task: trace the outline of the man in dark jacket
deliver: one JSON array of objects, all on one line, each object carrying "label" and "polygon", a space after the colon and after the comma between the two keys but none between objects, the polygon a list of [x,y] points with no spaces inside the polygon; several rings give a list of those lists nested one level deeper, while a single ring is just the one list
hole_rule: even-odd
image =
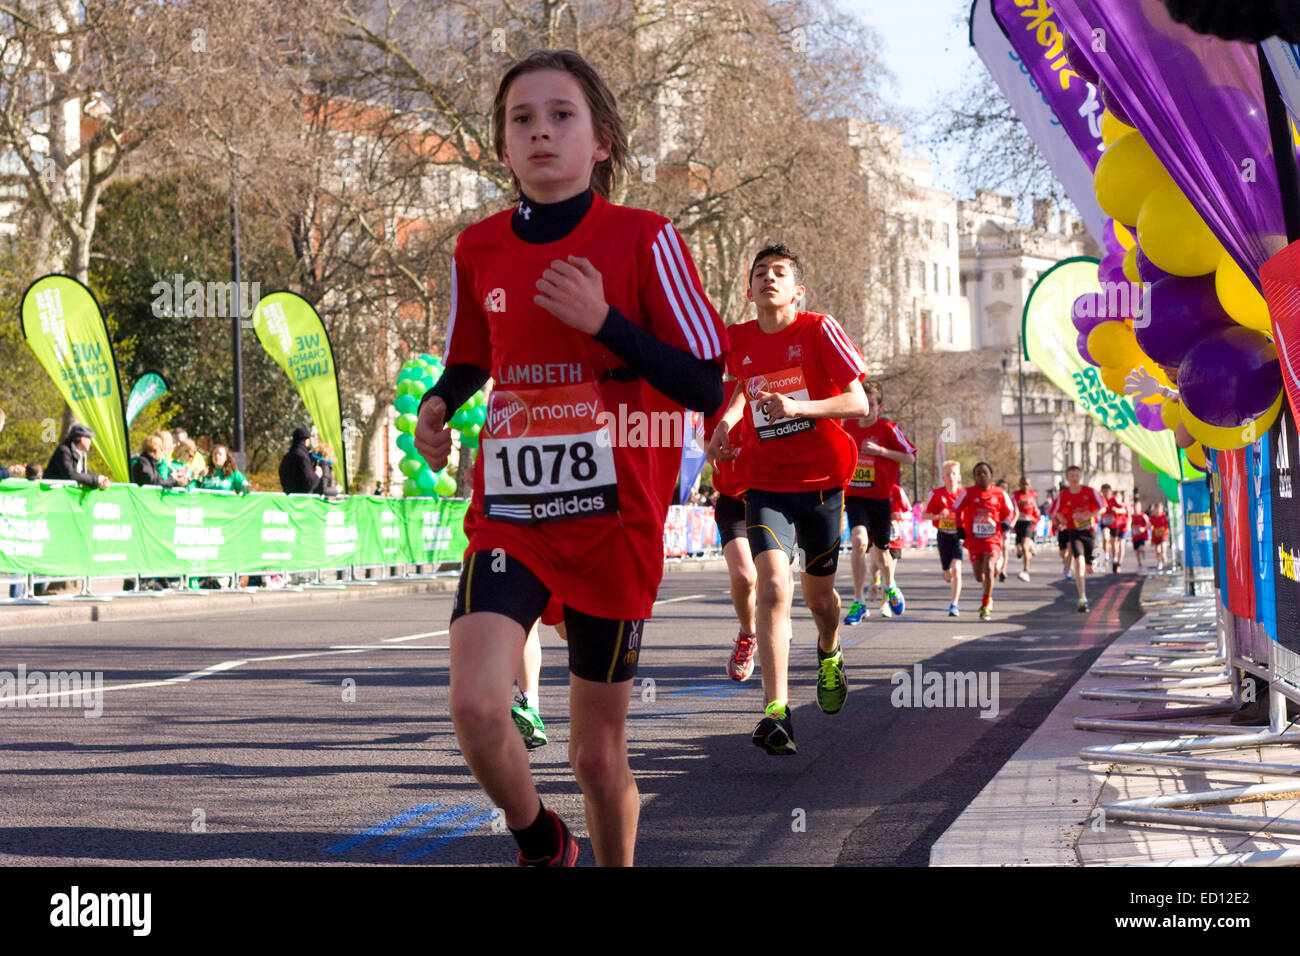
[{"label": "man in dark jacket", "polygon": [[57,446],[44,472],[44,478],[48,480],[72,480],[91,488],[107,488],[110,483],[108,477],[88,472],[87,467],[87,459],[94,433],[86,426],[79,423],[73,425],[64,441]]},{"label": "man in dark jacket", "polygon": [[313,461],[308,443],[311,431],[303,427],[297,427],[293,433],[293,443],[279,465],[279,475],[282,488],[285,493],[299,493],[318,494],[322,492],[322,478]]},{"label": "man in dark jacket", "polygon": [[159,486],[165,488],[187,487],[189,481],[188,476],[183,471],[180,478],[161,477],[159,470],[159,460],[162,450],[161,440],[155,434],[145,437],[139,456],[134,459],[131,469],[131,480],[134,484],[144,486]]}]

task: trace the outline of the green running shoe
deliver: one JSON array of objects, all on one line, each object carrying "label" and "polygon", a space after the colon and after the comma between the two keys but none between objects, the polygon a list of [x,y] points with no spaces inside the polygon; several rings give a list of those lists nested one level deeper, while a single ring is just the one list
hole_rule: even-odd
[{"label": "green running shoe", "polygon": [[851,604],[850,610],[844,620],[844,623],[851,626],[859,624],[864,616],[868,616],[869,612],[865,603],[856,601]]},{"label": "green running shoe", "polygon": [[772,755],[792,755],[797,752],[793,736],[792,726],[788,705],[776,702],[767,705],[766,715],[755,728],[752,737],[752,742]]},{"label": "green running shoe", "polygon": [[547,745],[548,739],[544,724],[537,709],[527,705],[524,698],[519,697],[511,711],[512,717],[523,738],[527,749],[532,750]]},{"label": "green running shoe", "polygon": [[819,649],[819,673],[816,693],[818,705],[825,714],[837,714],[844,704],[848,691],[847,683],[844,676],[842,656],[842,648],[837,647],[834,653],[823,658]]}]

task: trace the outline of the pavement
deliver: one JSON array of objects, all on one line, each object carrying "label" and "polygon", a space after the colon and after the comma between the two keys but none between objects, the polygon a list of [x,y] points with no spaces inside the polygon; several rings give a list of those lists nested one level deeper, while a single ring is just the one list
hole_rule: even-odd
[{"label": "pavement", "polygon": [[[1300,775],[1300,751],[1294,744],[1241,746],[1195,755],[1251,763],[1281,764],[1269,774],[1201,767],[1162,767],[1086,761],[1079,756],[1082,748],[1179,736],[1177,732],[1130,734],[1075,729],[1075,718],[1165,711],[1167,721],[1203,725],[1207,735],[1230,734],[1228,716],[1180,717],[1159,701],[1084,700],[1083,689],[1158,688],[1160,681],[1094,675],[1086,673],[931,848],[930,866],[1220,866],[1243,862],[1235,854],[1272,854],[1271,865],[1297,861],[1280,854],[1300,850],[1300,836],[1277,833],[1263,819],[1300,826],[1300,782],[1288,792],[1286,771]],[[1215,640],[1214,597],[1185,597],[1176,578],[1153,575],[1144,580],[1141,619],[1105,649],[1092,670],[1138,663],[1130,653],[1157,640],[1185,639],[1187,645],[1165,644],[1172,649],[1193,650],[1198,642]],[[1210,804],[1208,813],[1263,818],[1246,830],[1179,824],[1117,821],[1109,806],[1116,801],[1241,788],[1262,783],[1275,786],[1270,798]],[[1213,703],[1229,698],[1227,683],[1199,688],[1179,688],[1168,692]],[[1223,667],[1207,666],[1195,670],[1208,675]],[[1198,823],[1223,825],[1203,818]]]}]

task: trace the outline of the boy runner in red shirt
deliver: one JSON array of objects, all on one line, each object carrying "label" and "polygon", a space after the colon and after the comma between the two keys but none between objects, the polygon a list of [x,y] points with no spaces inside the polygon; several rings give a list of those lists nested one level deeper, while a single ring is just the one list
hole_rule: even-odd
[{"label": "boy runner in red shirt", "polygon": [[1163,501],[1158,501],[1155,506],[1155,512],[1151,517],[1151,541],[1155,549],[1158,572],[1162,572],[1173,566],[1167,554],[1168,541],[1170,530],[1169,519],[1165,510],[1165,505]]},{"label": "boy runner in red shirt", "polygon": [[1113,540],[1112,573],[1117,573],[1122,565],[1126,547],[1125,543],[1129,534],[1130,514],[1128,506],[1125,502],[1123,490],[1117,489],[1109,502],[1109,509],[1114,519],[1109,534]]},{"label": "boy runner in red shirt", "polygon": [[1017,575],[1019,579],[1026,582],[1030,581],[1029,569],[1034,550],[1034,530],[1040,517],[1037,501],[1037,492],[1031,489],[1028,477],[1021,475],[1019,489],[1011,496],[1017,508],[1015,527],[1015,539],[1017,556],[1023,559],[1023,568]]},{"label": "boy runner in red shirt", "polygon": [[543,808],[532,779],[525,746],[502,702],[508,695],[528,632],[554,598],[563,606],[570,666],[570,760],[583,793],[589,835],[599,865],[631,865],[640,803],[627,760],[625,718],[645,620],[650,616],[663,568],[663,525],[682,456],[670,441],[612,441],[610,421],[683,413],[683,406],[712,414],[724,395],[718,365],[726,351],[726,330],[702,292],[694,266],[672,224],[655,213],[613,205],[605,199],[628,154],[626,133],[612,95],[595,70],[574,52],[537,50],[505,72],[493,106],[494,146],[519,183],[521,202],[462,231],[453,261],[446,371],[421,402],[415,446],[435,471],[445,466],[452,443],[446,420],[490,375],[495,381],[474,473],[474,492],[464,524],[469,541],[451,621],[450,710],[465,760],[517,839],[521,866],[573,866],[579,853],[577,841],[557,815]]},{"label": "boy runner in red shirt", "polygon": [[1133,551],[1139,570],[1144,567],[1144,550],[1151,527],[1151,519],[1144,511],[1135,509],[1131,524]]},{"label": "boy runner in red shirt", "polygon": [[1077,466],[1071,466],[1066,470],[1067,486],[1056,499],[1054,517],[1065,530],[1065,542],[1069,548],[1074,570],[1078,599],[1077,609],[1082,613],[1087,613],[1089,607],[1086,595],[1086,574],[1092,572],[1097,517],[1106,509],[1106,503],[1094,488],[1081,484],[1081,469]]},{"label": "boy runner in red shirt", "polygon": [[1003,549],[1003,534],[1010,529],[1016,510],[1006,490],[993,485],[991,466],[984,462],[978,462],[973,469],[975,484],[960,491],[952,508],[958,519],[976,578],[983,586],[983,597],[979,615],[982,620],[991,620],[992,592],[998,561]]},{"label": "boy runner in red shirt", "polygon": [[864,415],[869,405],[859,380],[866,367],[856,347],[832,317],[796,309],[805,292],[799,260],[787,247],[779,245],[760,249],[750,268],[747,296],[757,307],[757,320],[730,326],[727,371],[742,382],[715,431],[707,454],[722,461],[736,458],[728,437],[732,425],[744,421],[745,450],[737,468],[737,488],[745,497],[747,530],[757,572],[757,627],[766,709],[752,736],[753,743],[775,756],[796,753],[788,703],[788,615],[792,594],[790,571],[796,543],[802,552],[802,593],[818,627],[818,705],[829,715],[840,711],[848,694],[838,633],[840,601],[834,587],[842,523],[843,487],[852,471],[856,449],[836,419]]},{"label": "boy runner in red shirt", "polygon": [[889,555],[895,563],[900,560],[904,544],[905,524],[912,507],[911,503],[900,485],[894,484],[891,488],[890,496],[891,512],[891,537],[889,543]]},{"label": "boy runner in red shirt", "polygon": [[944,485],[933,490],[925,506],[922,518],[933,522],[937,532],[936,536],[939,556],[945,580],[951,584],[951,598],[948,610],[949,616],[958,617],[960,610],[959,605],[962,583],[962,562],[963,556],[962,541],[958,531],[958,523],[953,507],[957,495],[961,492],[960,463],[955,460],[946,460],[942,465]]},{"label": "boy runner in red shirt", "polygon": [[866,416],[843,420],[843,428],[858,446],[854,471],[845,489],[845,506],[850,530],[853,583],[853,599],[845,624],[856,625],[869,613],[863,599],[868,567],[867,555],[870,548],[872,557],[872,569],[883,571],[885,585],[888,616],[901,615],[905,608],[904,596],[895,583],[894,574],[896,560],[890,552],[890,489],[897,484],[900,465],[910,465],[915,459],[915,447],[903,434],[896,423],[880,417],[883,392],[878,383],[868,383],[863,386],[870,406]]}]

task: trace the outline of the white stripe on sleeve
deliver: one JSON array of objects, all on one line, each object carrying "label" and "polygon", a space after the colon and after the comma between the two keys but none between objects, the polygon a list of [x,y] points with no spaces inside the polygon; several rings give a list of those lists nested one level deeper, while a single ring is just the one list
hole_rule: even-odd
[{"label": "white stripe on sleeve", "polygon": [[657,270],[666,300],[673,311],[683,335],[686,340],[691,351],[697,358],[702,358],[702,350],[697,337],[693,329],[693,325],[684,313],[670,279],[666,273],[665,266],[665,254],[657,239],[653,247],[653,251]]},{"label": "white stripe on sleeve", "polygon": [[702,331],[701,341],[708,344],[709,354],[697,356],[701,358],[713,358],[720,354],[722,350],[708,306],[700,291],[692,280],[685,254],[681,247],[674,227],[670,224],[666,224],[661,231],[665,244],[675,260],[680,272],[685,290],[685,298],[693,314],[698,316],[697,331]]},{"label": "white stripe on sleeve", "polygon": [[453,255],[451,265],[450,312],[448,323],[446,342],[444,349],[444,358],[450,357],[458,305],[458,291],[457,268],[455,259]]},{"label": "white stripe on sleeve", "polygon": [[848,366],[860,375],[866,372],[866,367],[861,358],[860,354],[834,317],[828,315],[823,325],[828,337]]}]

